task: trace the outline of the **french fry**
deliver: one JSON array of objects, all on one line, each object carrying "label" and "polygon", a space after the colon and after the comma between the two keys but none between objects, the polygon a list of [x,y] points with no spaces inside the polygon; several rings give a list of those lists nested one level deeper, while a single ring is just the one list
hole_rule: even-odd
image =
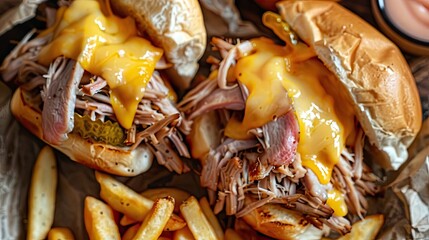
[{"label": "french fry", "polygon": [[216,235],[213,228],[202,211],[197,199],[193,195],[185,201],[180,205],[180,210],[189,228],[193,235],[196,240],[204,239],[208,240],[217,239]]},{"label": "french fry", "polygon": [[194,159],[200,159],[203,166],[205,157],[204,156],[209,153],[210,149],[213,149],[220,145],[221,139],[221,135],[219,133],[222,129],[219,118],[219,116],[216,111],[211,111],[207,113],[197,117],[194,120],[192,129],[190,133],[187,137],[188,142],[191,150],[191,154]]},{"label": "french fry", "polygon": [[181,229],[174,232],[173,240],[195,240],[195,239],[192,233],[188,227],[185,227]]},{"label": "french fry", "polygon": [[122,237],[122,240],[132,240],[138,231],[140,227],[141,224],[137,223],[139,224],[136,224],[128,228],[125,232]]},{"label": "french fry", "polygon": [[38,240],[46,238],[54,220],[55,208],[56,190],[58,178],[57,166],[54,153],[51,147],[45,146],[40,152],[34,166],[30,186],[28,204],[28,227],[27,240],[37,239]]},{"label": "french fry", "polygon": [[368,216],[352,225],[352,231],[347,234],[337,239],[340,240],[347,240],[360,239],[371,240],[375,239],[384,222],[384,216],[380,214],[381,215],[374,215]]},{"label": "french fry", "polygon": [[120,223],[121,226],[127,226],[138,222],[138,221],[131,218],[125,215],[123,216],[122,217],[119,223]]},{"label": "french fry", "polygon": [[[181,199],[185,199],[191,195],[184,191],[178,189],[172,188],[161,188],[157,189],[151,189],[146,191],[141,194],[143,198],[149,200],[143,203],[148,206],[150,201],[150,206],[152,206],[154,201],[160,198],[168,196],[172,196],[176,200],[175,196]],[[182,228],[186,226],[186,222],[182,218],[173,213],[167,224],[164,231],[175,231]],[[120,221],[120,225],[125,226],[133,224],[142,221],[142,219],[134,219],[128,215],[128,213],[119,209],[115,208],[114,209],[120,212],[124,213],[124,215]],[[95,173],[99,175],[101,173]],[[176,208],[177,203],[174,207]],[[103,179],[99,181],[104,181]],[[183,200],[179,201],[182,202]],[[136,194],[131,194],[134,195]]]},{"label": "french fry", "polygon": [[145,197],[154,201],[155,201],[159,198],[164,198],[162,197],[170,196],[174,198],[175,200],[175,205],[174,212],[179,213],[180,211],[180,204],[188,198],[189,198],[190,194],[190,193],[187,192],[176,188],[172,188],[167,187],[163,188],[160,188],[148,189],[141,193],[141,195]]},{"label": "french fry", "polygon": [[163,230],[166,231],[176,231],[185,227],[186,225],[186,223],[184,219],[177,215],[173,213],[167,222],[167,223]]},{"label": "french fry", "polygon": [[225,232],[224,239],[231,240],[244,240],[236,231],[230,228],[227,228]]},{"label": "french fry", "polygon": [[143,221],[145,217],[153,206],[153,201],[142,196],[137,193],[128,187],[107,174],[97,172],[95,173],[96,179],[100,185],[101,190],[100,193],[101,198],[105,201],[114,209],[119,212],[120,212],[137,221]]},{"label": "french fry", "polygon": [[73,240],[75,239],[73,234],[70,229],[63,227],[55,227],[50,230],[48,234],[48,240]]},{"label": "french fry", "polygon": [[154,204],[150,212],[141,225],[137,233],[133,239],[136,240],[157,240],[161,235],[166,224],[174,210],[174,199],[171,197],[166,197],[157,200]]},{"label": "french fry", "polygon": [[211,225],[212,226],[217,238],[218,239],[223,240],[224,238],[224,232],[216,216],[212,210],[208,201],[206,197],[202,197],[199,201],[199,203],[204,214]]},{"label": "french fry", "polygon": [[[187,199],[190,195],[190,194],[182,190],[175,188],[169,188],[165,187],[167,188],[157,188],[145,190],[145,191],[141,193],[142,196],[149,199],[153,201],[155,201],[160,198],[164,197],[169,196],[173,197],[175,200],[175,207],[174,212],[177,213],[180,211],[180,204]],[[133,219],[126,215],[125,215],[121,218],[120,223],[122,226],[126,226],[138,222],[137,220]],[[168,224],[167,222],[167,226],[171,225],[170,220]],[[172,217],[176,216],[177,218],[178,216],[173,214]],[[183,221],[184,223],[183,227],[187,224]],[[170,231],[174,231],[178,229],[177,227],[175,230]]]},{"label": "french fry", "polygon": [[87,232],[91,240],[116,239],[121,239],[118,228],[115,222],[113,212],[110,206],[95,198],[88,196],[85,198],[84,213],[84,221]]},{"label": "french fry", "polygon": [[[124,214],[124,216],[119,223],[124,226],[143,221],[145,217],[153,206],[154,201],[140,195],[131,189],[107,174],[96,172],[95,174],[96,178],[100,185],[101,189],[100,194],[101,198],[107,202],[113,209]],[[168,220],[165,231],[174,231],[182,228],[187,225],[184,220],[178,216],[173,214],[171,218]],[[184,195],[188,194],[185,192],[180,192],[180,190],[171,191],[178,196]]]},{"label": "french fry", "polygon": [[[164,231],[175,231],[180,229],[186,226],[186,223],[184,219],[177,215],[173,213],[167,223],[164,229]],[[120,222],[120,226],[125,226],[133,224],[139,222],[139,221],[132,219],[125,215],[121,218]]]}]

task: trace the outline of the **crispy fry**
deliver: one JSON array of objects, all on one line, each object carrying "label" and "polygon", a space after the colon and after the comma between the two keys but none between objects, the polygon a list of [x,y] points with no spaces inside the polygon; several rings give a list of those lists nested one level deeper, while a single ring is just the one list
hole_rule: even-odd
[{"label": "crispy fry", "polygon": [[63,227],[55,227],[50,230],[48,234],[48,240],[73,240],[75,239],[73,234],[71,230],[67,228]]},{"label": "crispy fry", "polygon": [[234,230],[230,228],[227,228],[225,232],[224,239],[231,240],[243,240],[243,238]]},{"label": "crispy fry", "polygon": [[179,214],[180,210],[180,204],[188,198],[189,198],[190,194],[188,192],[175,188],[170,188],[166,187],[164,188],[160,188],[148,189],[141,193],[141,195],[145,197],[154,201],[158,199],[158,198],[162,198],[168,196],[172,196],[175,200],[175,205],[174,212]]},{"label": "crispy fry", "polygon": [[[155,202],[157,199],[169,196],[173,197],[175,200],[175,205],[174,212],[178,213],[180,210],[179,208],[180,204],[190,196],[190,194],[182,190],[175,188],[157,188],[153,189],[149,189],[141,193],[142,196]],[[182,228],[186,226],[186,222],[182,218],[177,215],[173,213],[171,217],[167,223],[166,227],[163,231],[175,231]],[[133,219],[126,214],[121,218],[120,223],[123,227],[138,222],[138,220]]]},{"label": "crispy fry", "polygon": [[[95,173],[97,181],[100,183],[101,188],[100,197],[104,200],[114,209],[124,214],[124,216],[119,223],[124,226],[144,220],[146,216],[154,204],[153,200],[149,199],[138,194],[134,191],[112,177],[103,173],[97,172]],[[180,217],[174,214],[168,221],[165,230],[166,231],[174,231],[183,228],[187,223]],[[172,191],[172,193],[180,198],[189,194],[183,191],[177,189]],[[158,194],[155,199],[162,195],[168,196],[167,192],[167,188],[160,191],[151,191]]]},{"label": "crispy fry", "polygon": [[179,230],[174,232],[174,235],[173,240],[195,240],[194,235],[193,237],[192,233],[188,227],[185,227]]},{"label": "crispy fry", "polygon": [[140,222],[131,218],[126,215],[123,215],[123,216],[120,221],[120,225],[123,226],[127,226],[138,222]]},{"label": "crispy fry", "polygon": [[217,239],[216,235],[213,228],[202,211],[197,199],[193,195],[185,201],[180,205],[180,210],[187,224],[195,239],[199,240],[201,239],[205,239],[209,240],[213,239]]},{"label": "crispy fry", "polygon": [[381,215],[374,215],[368,216],[352,225],[352,231],[347,234],[337,239],[338,240],[347,240],[360,239],[371,240],[375,239],[384,222],[384,216],[380,214]]},{"label": "crispy fry", "polygon": [[174,199],[171,197],[166,197],[157,200],[154,204],[150,212],[141,225],[137,233],[133,239],[138,240],[157,240],[159,236],[161,236],[162,232],[174,209]]},{"label": "crispy fry", "polygon": [[138,231],[139,229],[141,224],[139,223],[137,224],[136,224],[128,228],[125,232],[122,237],[122,240],[132,240]]},{"label": "crispy fry", "polygon": [[[175,200],[175,205],[174,212],[177,213],[181,210],[179,208],[181,203],[187,199],[190,195],[190,194],[182,190],[175,188],[157,188],[153,189],[148,189],[141,193],[142,196],[151,200],[154,201],[158,199],[163,197],[170,196],[174,198]],[[125,215],[121,218],[120,223],[123,226],[125,226],[138,222],[137,220],[133,219],[126,215]],[[168,224],[167,222],[167,226],[171,226],[170,220]],[[177,217],[179,216],[173,214],[172,217]],[[178,228],[175,229],[175,230],[171,230],[173,231],[177,230]]]},{"label": "crispy fry", "polygon": [[176,231],[185,227],[186,225],[186,223],[184,219],[177,215],[176,215],[173,213],[169,219],[166,225],[163,230],[166,231]]},{"label": "crispy fry", "polygon": [[27,239],[44,239],[46,238],[51,227],[54,219],[55,208],[56,190],[58,178],[56,159],[53,151],[51,147],[45,146],[40,152],[34,165],[33,170],[29,194],[28,213],[28,228]]},{"label": "crispy fry", "polygon": [[204,214],[211,225],[212,226],[217,238],[223,240],[224,238],[224,232],[216,216],[212,210],[206,197],[204,197],[199,200],[199,203]]},{"label": "crispy fry", "polygon": [[88,195],[85,199],[84,212],[84,216],[85,226],[90,239],[92,240],[115,239],[120,239],[119,231],[114,219],[114,215],[111,207],[99,200]]},{"label": "crispy fry", "polygon": [[153,201],[142,196],[137,193],[128,187],[112,177],[103,173],[97,172],[95,173],[96,179],[100,185],[101,190],[100,193],[100,197],[110,205],[113,209],[126,215],[129,217],[138,221],[143,221],[145,217],[153,206]]},{"label": "crispy fry", "polygon": [[[173,213],[167,223],[164,229],[164,231],[176,231],[186,226],[186,223],[184,219],[177,215]],[[124,215],[120,221],[120,225],[125,226],[133,224],[139,222],[136,220],[132,219],[125,215]]]}]

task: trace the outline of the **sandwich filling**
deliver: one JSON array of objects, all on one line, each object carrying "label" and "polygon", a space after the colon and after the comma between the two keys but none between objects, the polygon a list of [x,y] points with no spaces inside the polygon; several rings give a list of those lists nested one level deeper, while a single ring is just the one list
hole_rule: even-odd
[{"label": "sandwich filling", "polygon": [[66,140],[68,134],[77,134],[92,141],[109,144],[130,151],[142,144],[147,144],[157,157],[159,163],[171,170],[181,173],[190,169],[181,161],[180,156],[190,157],[187,148],[182,141],[179,129],[186,129],[180,114],[175,105],[176,97],[162,71],[171,66],[163,57],[163,50],[154,46],[138,32],[136,24],[131,17],[121,18],[113,14],[107,1],[85,0],[76,0],[61,7],[57,10],[50,9],[47,15],[48,28],[32,39],[33,32],[29,33],[6,59],[1,68],[2,77],[7,81],[15,80],[25,92],[27,101],[33,102],[33,106],[42,113],[43,139],[50,144],[59,145]]},{"label": "sandwich filling", "polygon": [[272,29],[287,44],[283,46],[275,44],[272,40],[263,37],[235,43],[215,38],[211,41],[223,59],[210,58],[214,71],[179,103],[179,108],[187,114],[187,120],[197,123],[189,134],[192,148],[199,143],[192,143],[204,114],[215,112],[216,124],[220,133],[205,149],[192,150],[193,156],[202,159],[201,184],[214,194],[212,200],[215,204],[215,213],[225,209],[227,214],[242,217],[254,209],[267,203],[279,203],[304,215],[308,221],[320,228],[325,224],[339,232],[344,233],[350,230],[350,222],[344,217],[349,213],[361,216],[366,212],[367,202],[364,196],[376,194],[377,189],[375,183],[377,178],[362,161],[364,133],[355,119],[353,109],[344,101],[325,89],[326,84],[336,80],[334,75],[320,62],[312,49],[299,41],[277,15],[270,13],[264,15],[264,24]]}]

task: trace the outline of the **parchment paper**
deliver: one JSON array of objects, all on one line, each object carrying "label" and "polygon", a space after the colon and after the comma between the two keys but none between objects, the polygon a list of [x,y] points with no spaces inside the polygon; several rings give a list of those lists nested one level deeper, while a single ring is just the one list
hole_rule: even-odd
[{"label": "parchment paper", "polygon": [[[9,101],[12,93],[11,89],[0,81],[0,239],[24,239],[26,227],[27,193],[33,164],[43,143],[18,124],[11,115],[9,108]],[[383,239],[429,239],[429,120],[426,120],[424,129],[410,150],[410,159],[402,169],[400,173],[391,173],[386,186],[386,191],[383,197],[374,200],[374,207],[371,211],[384,213],[386,220],[385,224],[379,237]],[[88,239],[83,222],[83,198],[88,195],[98,197],[99,187],[94,178],[93,170],[84,167],[70,160],[61,153],[55,152],[58,160],[59,179],[54,226],[62,226],[69,227],[74,232],[76,239]],[[260,18],[261,9],[248,0],[237,0],[238,8],[234,6],[233,0],[215,1],[203,0],[207,4],[212,7],[213,2],[217,2],[216,8],[203,9],[208,35],[246,37],[258,35],[273,35],[270,31],[261,27]],[[150,187],[173,186],[186,190],[200,198],[206,192],[199,187],[197,175],[192,172],[187,174],[178,176],[170,173],[166,169],[155,164],[148,172],[133,178],[117,178],[139,192]],[[14,6],[21,1],[5,0],[0,1],[0,35],[5,36],[13,35],[9,30],[18,24],[34,16],[37,5],[41,0],[27,0],[4,14],[4,9]],[[419,88],[425,119],[429,114],[429,58],[419,58],[407,55]],[[362,5],[351,0],[340,2],[350,8],[370,22],[370,8],[362,7],[369,6],[369,1],[360,1]],[[1,53],[9,51],[8,42],[2,42]],[[201,71],[208,70],[203,58]],[[221,9],[229,9],[228,14],[221,14]],[[243,21],[234,9],[240,10]],[[237,32],[237,26],[246,26]],[[23,26],[19,25],[20,29],[29,29]],[[238,22],[232,23],[231,19]],[[9,38],[8,41],[17,39]]]},{"label": "parchment paper", "polygon": [[[1,0],[0,12],[4,14],[1,16],[2,21],[0,27],[0,34],[10,29],[17,24],[22,23],[26,21],[35,16],[36,10],[39,4],[47,0],[26,0],[22,1],[10,0]],[[21,1],[24,4],[20,4]]]}]

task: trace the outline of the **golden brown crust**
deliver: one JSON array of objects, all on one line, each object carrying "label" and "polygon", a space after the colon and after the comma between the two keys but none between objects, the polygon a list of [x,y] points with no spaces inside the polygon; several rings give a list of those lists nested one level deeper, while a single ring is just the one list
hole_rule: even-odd
[{"label": "golden brown crust", "polygon": [[175,86],[183,90],[189,87],[190,82],[194,76],[198,68],[198,61],[203,54],[206,47],[206,32],[204,24],[202,12],[198,0],[159,0],[155,1],[151,0],[143,0],[139,1],[129,0],[114,0],[112,5],[120,14],[133,17],[137,21],[139,28],[142,32],[146,32],[154,43],[165,50],[165,55],[170,62],[174,64],[173,69],[169,69],[169,74],[173,79]]},{"label": "golden brown crust", "polygon": [[319,57],[331,71],[339,77],[341,87],[347,89],[350,97],[355,104],[356,114],[370,142],[387,154],[390,158],[391,165],[395,170],[407,159],[407,149],[421,128],[422,117],[420,100],[414,80],[407,63],[399,49],[385,37],[366,22],[338,4],[330,1],[284,1],[277,4],[283,18],[297,32],[301,39],[314,48]]},{"label": "golden brown crust", "polygon": [[[60,145],[50,145],[60,151],[75,161],[92,168],[113,174],[123,176],[134,176],[146,171],[150,168],[153,160],[153,155],[147,147],[141,146],[132,151],[129,150],[91,141],[90,139],[84,139],[74,133],[69,133],[68,138]],[[13,115],[22,125],[39,138],[43,140],[42,121],[42,117],[41,112],[25,103],[22,90],[18,87],[13,96],[11,102],[11,110]]]},{"label": "golden brown crust", "polygon": [[276,239],[320,239],[322,235],[322,231],[316,228],[310,223],[298,212],[284,208],[279,204],[266,204],[258,208],[243,216],[243,220],[259,232]]}]

